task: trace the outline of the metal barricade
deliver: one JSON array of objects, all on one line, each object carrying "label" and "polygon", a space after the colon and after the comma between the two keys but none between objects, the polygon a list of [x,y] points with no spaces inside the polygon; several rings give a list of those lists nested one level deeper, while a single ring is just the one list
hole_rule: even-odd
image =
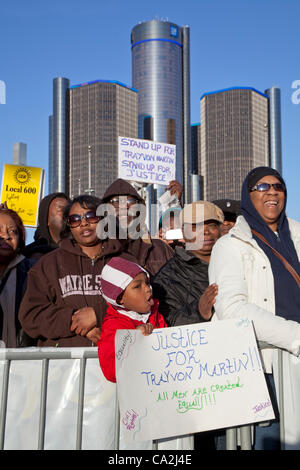
[{"label": "metal barricade", "polygon": [[[74,382],[69,384],[70,389],[76,388],[76,394],[78,388],[78,398],[76,416],[76,434],[74,440],[72,435],[72,449],[86,449],[83,445],[83,425],[86,420],[84,413],[86,393],[86,378],[87,362],[91,359],[96,360],[97,367],[94,363],[97,377],[96,382],[100,376],[101,384],[113,392],[110,397],[110,406],[106,414],[110,417],[95,430],[92,426],[88,433],[89,437],[98,432],[101,425],[101,434],[106,434],[108,423],[113,430],[108,446],[96,447],[97,450],[132,450],[122,439],[120,428],[120,417],[116,385],[109,382],[102,375],[98,361],[98,348],[36,348],[4,349],[0,348],[0,362],[2,374],[2,393],[0,392],[0,450],[12,448],[11,442],[7,446],[6,439],[8,434],[11,441],[14,437],[13,449],[17,449],[18,442],[14,435],[17,427],[11,418],[8,425],[8,403],[14,393],[21,395],[20,391],[11,390],[10,386],[14,375],[12,370],[15,365],[15,361],[36,361],[40,366],[35,376],[35,382],[39,381],[39,387],[38,414],[38,425],[33,429],[38,438],[32,437],[30,442],[35,441],[29,449],[43,450],[49,448],[49,437],[48,441],[48,448],[45,444],[49,418],[49,396],[49,376],[52,362],[75,360],[79,361],[79,372],[76,377],[76,387]],[[147,441],[135,444],[135,450],[147,450],[164,448],[168,450],[185,449],[186,438],[180,437],[167,439],[162,443],[158,441]],[[63,434],[64,430],[57,429],[57,433],[61,433],[62,441],[60,447],[64,448]],[[51,442],[50,447],[56,449],[58,439],[55,436],[55,443]],[[20,450],[28,450],[28,445],[27,441],[25,446],[21,447]],[[95,414],[99,415],[99,410],[95,404]],[[90,428],[85,422],[85,429]],[[190,446],[185,450],[191,450]],[[95,388],[97,389],[97,382]]]},{"label": "metal barricade", "polygon": [[[242,450],[251,450],[253,447],[253,428],[250,424],[249,426],[244,426],[232,428],[228,428],[226,431],[226,450],[236,450],[239,448]],[[283,354],[282,350],[278,350],[278,404],[280,420],[280,440],[282,447],[285,440],[284,415],[284,403],[283,380]],[[271,346],[265,343],[259,343],[260,350],[267,348],[271,348],[276,349]]]},{"label": "metal barricade", "polygon": [[251,425],[247,426],[243,426],[234,428],[228,428],[226,431],[226,450],[236,450],[239,448],[242,450],[252,450],[252,432]]},{"label": "metal barricade", "polygon": [[[82,437],[83,415],[85,384],[86,363],[87,359],[98,359],[98,353],[97,348],[86,348],[83,350],[80,348],[74,348],[71,350],[58,349],[52,348],[54,350],[30,348],[30,350],[26,349],[0,349],[0,360],[4,361],[4,368],[2,384],[2,391],[0,409],[0,450],[4,449],[9,388],[10,369],[12,361],[31,360],[42,360],[41,389],[39,419],[39,425],[37,449],[44,450],[46,417],[47,390],[49,366],[49,360],[58,360],[79,359],[80,363],[79,386],[79,391],[77,413],[76,444],[75,447],[79,451],[82,447]],[[116,406],[115,421],[115,449],[119,448],[119,419],[118,406]]]},{"label": "metal barricade", "polygon": [[[0,406],[0,448],[2,451],[5,447],[5,438],[11,366],[12,361],[27,360],[25,361],[37,360],[42,362],[39,415],[38,436],[37,449],[42,451],[45,447],[45,439],[47,399],[49,368],[49,360],[59,360],[78,359],[80,363],[79,378],[79,384],[76,427],[76,442],[75,446],[76,450],[82,449],[83,412],[84,407],[86,367],[88,359],[98,359],[98,353],[97,348],[75,348],[71,349],[47,348],[44,349],[32,348],[26,349],[0,349],[0,361],[3,365],[2,392]],[[239,448],[242,450],[251,450],[252,446],[252,426],[243,426],[236,428],[231,428],[226,430],[226,450],[235,450]],[[279,350],[279,392],[278,401],[280,416],[280,423],[281,441],[284,442],[284,422],[283,417],[284,409],[283,405],[282,354]],[[117,395],[116,393],[114,413],[114,441],[113,446],[115,451],[120,448],[120,418]],[[154,450],[159,449],[158,441],[153,441],[150,448]]]}]

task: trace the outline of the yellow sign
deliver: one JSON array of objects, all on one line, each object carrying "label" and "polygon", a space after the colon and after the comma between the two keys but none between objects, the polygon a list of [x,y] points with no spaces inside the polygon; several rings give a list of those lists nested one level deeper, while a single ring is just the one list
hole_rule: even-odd
[{"label": "yellow sign", "polygon": [[17,212],[22,219],[24,226],[29,227],[37,227],[38,208],[43,189],[44,170],[36,167],[22,166],[10,164],[5,164],[3,172],[2,182],[1,203],[6,201],[8,208],[12,209]]}]

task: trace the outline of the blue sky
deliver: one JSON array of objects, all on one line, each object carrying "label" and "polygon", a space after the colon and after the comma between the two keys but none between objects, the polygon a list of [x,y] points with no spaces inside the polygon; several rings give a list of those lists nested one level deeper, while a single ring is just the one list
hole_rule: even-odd
[{"label": "blue sky", "polygon": [[[25,142],[27,146],[27,164],[33,166],[41,166],[48,171],[48,118],[52,111],[52,82],[54,77],[63,76],[69,78],[72,85],[98,79],[117,80],[131,86],[131,58],[130,37],[131,29],[139,22],[154,19],[166,19],[177,24],[190,26],[191,52],[191,123],[200,122],[200,98],[203,93],[235,86],[250,86],[262,91],[273,86],[281,87],[282,104],[283,175],[288,185],[288,215],[300,222],[300,208],[298,192],[300,171],[299,143],[300,139],[300,97],[299,46],[300,28],[300,0],[153,0],[149,2],[116,0],[109,2],[105,0],[52,0],[48,2],[40,0],[2,0],[0,14],[0,79],[6,84],[6,104],[0,104],[0,162],[2,174],[3,163],[12,163],[12,147],[14,142]],[[299,79],[299,93],[291,85]]]}]

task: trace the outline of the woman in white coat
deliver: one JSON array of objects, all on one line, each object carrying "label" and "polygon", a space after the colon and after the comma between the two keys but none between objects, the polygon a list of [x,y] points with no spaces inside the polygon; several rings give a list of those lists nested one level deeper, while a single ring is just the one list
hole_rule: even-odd
[{"label": "woman in white coat", "polygon": [[[218,240],[213,249],[209,267],[209,282],[218,284],[218,294],[214,308],[217,319],[246,318],[252,320],[257,340],[287,351],[298,357],[300,350],[300,291],[297,276],[300,276],[300,224],[286,217],[285,213],[287,193],[284,181],[277,171],[268,167],[259,167],[250,171],[242,186],[241,215],[229,233]],[[269,442],[270,448],[256,440],[255,449],[278,448],[280,444],[278,432],[279,425],[265,428],[265,442]],[[262,351],[262,355],[267,381],[273,383],[272,376],[273,371],[274,349],[268,348]],[[289,264],[288,269],[284,266],[286,260]],[[258,426],[256,430],[257,437],[260,431]],[[289,271],[291,265],[293,274]],[[274,250],[279,253],[280,259]]]}]

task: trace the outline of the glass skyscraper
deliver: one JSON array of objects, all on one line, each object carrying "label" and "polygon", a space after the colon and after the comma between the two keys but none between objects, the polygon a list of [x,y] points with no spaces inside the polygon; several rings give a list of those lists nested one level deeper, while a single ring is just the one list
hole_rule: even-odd
[{"label": "glass skyscraper", "polygon": [[132,86],[138,90],[138,134],[139,138],[169,143],[176,144],[176,179],[183,184],[185,193],[185,202],[188,202],[189,176],[191,161],[190,136],[190,83],[189,30],[187,26],[181,27],[167,21],[153,20],[136,25],[132,30],[131,36],[132,58]]},{"label": "glass skyscraper", "polygon": [[201,98],[201,156],[198,169],[198,173],[203,176],[204,184],[203,198],[209,201],[226,198],[239,200],[241,196],[241,185],[249,170],[258,166],[269,166],[270,161],[269,152],[269,125],[268,96],[251,87],[237,87],[204,94]]},{"label": "glass skyscraper", "polygon": [[58,78],[53,80],[53,115],[49,117],[49,193],[60,191],[64,192],[71,197],[86,193],[93,194],[99,197],[103,195],[106,189],[118,176],[118,136],[137,138],[138,134],[137,115],[137,91],[121,82],[115,81],[98,80],[70,86],[70,80],[63,78]]},{"label": "glass skyscraper", "polygon": [[68,194],[72,197],[82,194],[87,193],[102,197],[107,188],[118,176],[118,136],[137,138],[138,127],[137,122],[137,90],[116,81],[110,81],[98,80],[69,87],[68,102],[69,127],[68,134],[68,165],[67,186]]}]

